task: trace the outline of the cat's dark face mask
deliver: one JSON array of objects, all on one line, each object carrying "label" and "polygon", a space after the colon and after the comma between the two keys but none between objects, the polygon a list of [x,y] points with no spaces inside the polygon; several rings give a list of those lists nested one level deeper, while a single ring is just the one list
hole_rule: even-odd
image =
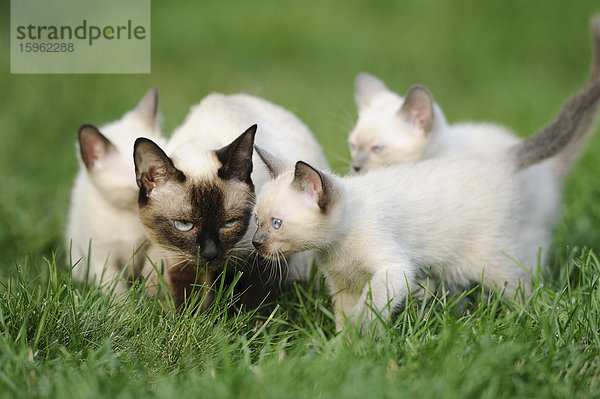
[{"label": "cat's dark face mask", "polygon": [[227,146],[215,151],[210,155],[216,157],[220,166],[213,179],[195,180],[175,167],[172,160],[152,141],[145,139],[137,139],[134,151],[137,183],[140,189],[138,201],[140,218],[152,242],[164,248],[165,257],[163,260],[170,272],[187,267],[206,267],[213,269],[223,266],[229,257],[235,255],[236,249],[248,249],[237,246],[247,231],[254,202],[254,187],[251,180],[253,147],[256,124]]}]

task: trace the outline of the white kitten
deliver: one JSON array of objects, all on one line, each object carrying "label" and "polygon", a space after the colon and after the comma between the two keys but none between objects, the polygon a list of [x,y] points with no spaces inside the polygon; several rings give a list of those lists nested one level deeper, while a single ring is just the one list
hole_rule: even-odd
[{"label": "white kitten", "polygon": [[[285,171],[265,186],[256,201],[257,229],[252,242],[262,256],[271,257],[277,252],[290,253],[314,248],[334,299],[337,327],[341,328],[344,315],[362,317],[363,323],[375,321],[378,313],[385,321],[394,309],[404,301],[409,291],[416,289],[420,278],[444,279],[450,286],[482,281],[486,287],[506,287],[505,295],[512,296],[521,284],[527,293],[530,286],[530,273],[536,273],[536,260],[530,248],[536,244],[520,232],[525,209],[520,199],[519,175],[536,163],[553,156],[559,156],[569,142],[584,134],[597,110],[600,96],[600,83],[596,83],[573,97],[564,107],[556,121],[537,135],[523,142],[480,159],[469,157],[442,157],[413,164],[381,168],[364,175],[341,177],[320,171],[303,162],[298,162],[293,172]],[[281,163],[262,150],[263,159],[277,172]]]},{"label": "white kitten", "polygon": [[[368,74],[362,73],[357,76],[355,83],[355,99],[358,109],[358,120],[348,139],[352,160],[352,171],[363,172],[384,166],[415,162],[431,158],[465,156],[486,158],[495,154],[497,150],[523,142],[507,129],[494,124],[466,122],[449,125],[442,111],[427,89],[421,86],[413,86],[404,98],[389,90],[381,80]],[[523,215],[520,219],[521,236],[535,244],[530,250],[536,254],[541,247],[540,264],[544,264],[548,247],[551,242],[551,233],[560,213],[560,200],[563,180],[577,157],[586,137],[584,133],[555,157],[529,168],[518,175],[520,198],[523,203]],[[590,78],[591,82],[600,79],[600,18],[596,17],[592,22],[594,62]],[[591,119],[581,123],[582,131],[590,132]]]},{"label": "white kitten", "polygon": [[[91,125],[84,125],[79,129],[78,144],[78,155],[80,167],[72,192],[68,224],[66,232],[66,245],[74,265],[72,272],[75,279],[82,281],[86,279],[97,284],[113,282],[123,268],[128,267],[122,279],[130,279],[133,270],[138,271],[143,263],[143,252],[140,248],[146,239],[143,227],[138,219],[137,204],[138,188],[136,184],[132,154],[135,139],[140,136],[149,137],[161,142],[157,113],[158,107],[158,93],[156,89],[152,89],[144,96],[135,109],[127,113],[119,120],[105,125],[98,129]],[[117,283],[115,293],[122,293],[127,289],[127,283],[122,280]]]},{"label": "white kitten", "polygon": [[[391,91],[378,79],[366,74],[360,74],[357,78],[356,100],[359,107],[359,119],[349,138],[350,151],[353,158],[352,169],[356,172],[363,172],[390,165],[396,165],[441,157],[454,157],[469,156],[475,158],[484,158],[492,156],[500,149],[522,142],[503,127],[487,123],[464,123],[449,125],[440,108],[425,87],[413,86],[404,99]],[[542,247],[540,262],[544,264],[547,251],[551,241],[551,233],[559,213],[562,176],[557,174],[552,162],[559,162],[564,157],[557,157],[551,160],[535,165],[518,175],[520,196],[524,204],[523,218],[520,217],[522,236],[527,236],[536,243],[530,250],[536,255]]]},{"label": "white kitten", "polygon": [[[140,218],[152,242],[166,249],[168,277],[176,305],[182,304],[195,280],[210,285],[213,273],[224,265],[229,256],[247,257],[252,251],[251,238],[254,228],[249,228],[255,193],[259,193],[265,182],[269,180],[269,172],[263,162],[253,154],[254,141],[270,151],[278,152],[291,164],[300,159],[309,159],[321,168],[329,168],[319,145],[308,128],[292,113],[265,100],[243,94],[231,95],[211,94],[191,109],[183,124],[175,130],[164,151],[150,140],[139,139],[135,144],[134,156],[140,193],[138,202]],[[312,258],[309,254],[300,254],[289,258],[290,279],[304,279],[309,275]],[[207,271],[195,271],[198,264],[206,267]]]},{"label": "white kitten", "polygon": [[353,162],[352,167],[353,171],[358,172],[385,166],[418,161],[444,155],[484,155],[493,154],[497,149],[517,143],[519,139],[506,129],[500,126],[488,123],[462,123],[449,125],[439,105],[434,102],[429,92],[423,86],[413,86],[404,98],[389,90],[381,80],[369,74],[361,73],[356,78],[355,100],[358,108],[358,119],[356,125],[350,133],[348,141]]},{"label": "white kitten", "polygon": [[[494,153],[499,148],[506,147],[522,141],[505,128],[494,124],[466,122],[449,125],[439,105],[433,101],[431,94],[422,86],[413,86],[404,98],[393,92],[379,79],[366,73],[359,73],[355,81],[355,100],[358,110],[358,120],[348,139],[352,160],[352,171],[368,170],[383,166],[399,164],[448,155],[486,156]],[[548,161],[548,169],[555,168],[554,174],[562,177],[567,173],[582,144],[580,139],[566,149],[554,160]],[[589,81],[594,82],[600,78],[600,16],[595,16],[591,22],[593,63]]]}]

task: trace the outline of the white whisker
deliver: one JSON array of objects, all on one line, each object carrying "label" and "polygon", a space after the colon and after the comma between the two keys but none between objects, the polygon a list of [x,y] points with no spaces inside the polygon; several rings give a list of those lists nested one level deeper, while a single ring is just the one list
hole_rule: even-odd
[{"label": "white whisker", "polygon": [[168,264],[167,266],[167,270],[171,270],[180,265],[187,262],[187,259],[183,259],[177,262],[172,264]]},{"label": "white whisker", "polygon": [[[279,250],[280,253],[284,263],[284,268],[280,268],[280,281],[284,281],[287,280],[289,273],[289,271],[290,267],[287,259],[281,250]],[[285,280],[284,277],[284,272],[285,274]]]}]

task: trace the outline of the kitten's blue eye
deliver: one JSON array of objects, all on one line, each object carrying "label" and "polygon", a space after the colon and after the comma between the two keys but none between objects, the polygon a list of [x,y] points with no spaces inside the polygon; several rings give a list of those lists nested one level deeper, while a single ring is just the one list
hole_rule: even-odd
[{"label": "kitten's blue eye", "polygon": [[173,220],[173,224],[176,229],[183,232],[186,232],[192,229],[194,225],[192,222],[181,220]]},{"label": "kitten's blue eye", "polygon": [[282,226],[283,222],[283,221],[279,219],[273,218],[272,221],[272,225],[275,230],[277,230]]},{"label": "kitten's blue eye", "polygon": [[255,225],[257,226],[255,227],[259,227],[259,223],[257,214],[255,214],[253,216]]},{"label": "kitten's blue eye", "polygon": [[376,153],[380,153],[384,148],[383,146],[374,146],[371,148],[372,152]]},{"label": "kitten's blue eye", "polygon": [[223,227],[228,228],[230,228],[236,225],[236,223],[240,220],[237,218],[232,218],[234,219],[227,220],[227,221],[223,223]]}]

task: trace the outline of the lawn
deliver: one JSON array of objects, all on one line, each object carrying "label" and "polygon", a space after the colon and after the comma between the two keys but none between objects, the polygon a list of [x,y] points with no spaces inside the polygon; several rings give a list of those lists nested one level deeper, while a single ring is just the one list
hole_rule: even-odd
[{"label": "lawn", "polygon": [[600,393],[600,259],[600,190],[599,177],[600,128],[596,129],[564,187],[563,209],[550,252],[550,265],[535,284],[533,295],[524,306],[472,289],[466,308],[461,296],[411,303],[378,337],[361,335],[351,328],[340,334],[334,334],[330,300],[318,278],[311,284],[287,286],[278,307],[268,318],[243,312],[226,320],[224,312],[233,299],[225,286],[218,301],[203,315],[188,309],[181,315],[163,309],[156,300],[140,300],[142,287],[136,287],[129,298],[115,302],[97,290],[71,282],[63,240],[70,190],[77,168],[75,144],[77,130],[82,123],[101,124],[119,117],[151,87],[159,87],[164,132],[168,135],[183,119],[189,108],[211,91],[254,93],[292,110],[314,131],[334,169],[345,174],[349,158],[345,139],[357,116],[353,102],[353,78],[362,70],[379,76],[393,89],[403,94],[414,82],[428,86],[450,121],[497,121],[525,138],[552,120],[566,99],[586,82],[590,57],[589,19],[600,7],[596,0],[583,0],[569,4],[539,0],[494,2],[460,1],[330,1],[279,2],[263,0],[252,2],[152,2],[152,73],[148,75],[10,75],[8,2],[0,3],[0,188],[0,397],[167,397],[598,397]]}]

